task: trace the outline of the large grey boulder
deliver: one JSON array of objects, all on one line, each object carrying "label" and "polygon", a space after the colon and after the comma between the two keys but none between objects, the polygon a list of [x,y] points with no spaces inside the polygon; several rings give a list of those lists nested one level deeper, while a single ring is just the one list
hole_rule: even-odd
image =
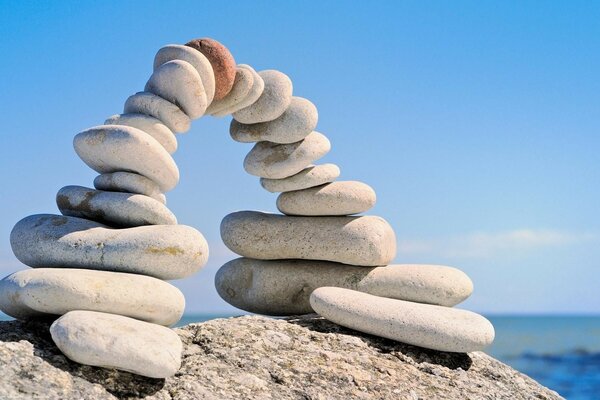
[{"label": "large grey boulder", "polygon": [[483,353],[447,353],[428,350],[354,332],[313,316],[281,320],[252,316],[230,319],[219,319],[200,324],[193,324],[177,330],[183,344],[182,366],[175,376],[166,380],[146,378],[126,372],[81,365],[70,361],[52,344],[47,323],[0,322],[0,399],[20,400],[36,398],[49,399],[133,399],[160,400],[213,399],[324,399],[332,400],[361,399],[562,399],[558,394],[542,386],[533,380]]}]

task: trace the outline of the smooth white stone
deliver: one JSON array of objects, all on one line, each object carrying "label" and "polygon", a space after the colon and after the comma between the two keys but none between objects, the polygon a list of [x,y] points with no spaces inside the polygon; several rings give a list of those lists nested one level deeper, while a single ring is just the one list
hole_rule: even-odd
[{"label": "smooth white stone", "polygon": [[251,66],[244,64],[239,64],[237,68],[242,68],[251,71],[253,78],[253,84],[250,90],[246,96],[239,102],[233,106],[225,110],[213,113],[213,116],[218,117],[222,117],[231,114],[249,106],[254,103],[259,99],[261,95],[264,90],[264,82],[262,78]]},{"label": "smooth white stone", "polygon": [[394,265],[370,268],[342,264],[324,261],[302,260],[259,260],[247,258],[239,258],[228,262],[219,269],[215,277],[215,286],[219,295],[231,305],[249,312],[271,315],[293,315],[306,314],[314,312],[310,305],[309,298],[313,290],[325,286],[339,287],[356,290],[378,296],[422,303],[453,306],[463,301],[472,294],[473,284],[467,275],[455,268],[430,265]]},{"label": "smooth white stone", "polygon": [[260,182],[263,188],[272,193],[281,192],[285,192],[306,189],[331,182],[338,178],[340,174],[340,170],[338,166],[334,164],[323,164],[321,165],[313,165],[309,166],[298,173],[282,179],[276,179],[260,178]]},{"label": "smooth white stone", "polygon": [[268,142],[257,142],[245,158],[244,163],[244,168],[249,174],[265,178],[276,179],[285,178],[296,174],[304,169],[309,165],[322,157],[330,151],[331,147],[330,141],[321,133],[314,131],[303,140],[299,142],[288,144],[279,144]]},{"label": "smooth white stone", "polygon": [[221,113],[230,114],[232,109],[247,96],[253,86],[254,74],[249,69],[237,67],[236,74],[233,86],[231,90],[223,99],[214,101],[208,108],[206,112],[208,114],[214,115],[217,113]]},{"label": "smooth white stone", "polygon": [[482,350],[494,341],[494,328],[488,320],[477,314],[469,311],[435,305],[423,304],[375,296],[348,289],[332,287],[321,287],[312,292],[310,299],[311,306],[318,314],[335,323],[358,331],[434,350],[453,352],[469,352]]},{"label": "smooth white stone", "polygon": [[57,194],[56,201],[60,212],[64,215],[89,219],[103,223],[124,227],[131,227],[147,225],[173,225],[178,223],[174,214],[161,202],[145,195],[117,192],[101,191],[79,186],[67,186],[60,189]]},{"label": "smooth white stone", "polygon": [[207,96],[200,76],[197,70],[188,62],[181,60],[173,60],[165,63],[156,68],[146,84],[144,91],[156,94],[174,104],[184,111],[186,115],[192,119],[200,118],[204,113],[208,105]]},{"label": "smooth white stone", "polygon": [[318,119],[318,112],[313,103],[306,99],[298,97],[292,97],[291,103],[284,113],[276,119],[272,121],[254,124],[243,124],[234,119],[230,123],[230,135],[236,141],[245,143],[265,141],[284,144],[297,142],[303,139],[315,129]]},{"label": "smooth white stone", "polygon": [[163,64],[169,61],[176,60],[182,60],[188,62],[196,69],[200,76],[207,98],[207,103],[211,104],[213,100],[215,92],[215,81],[214,72],[209,60],[200,52],[192,47],[181,45],[172,44],[163,47],[158,51],[154,59],[153,69],[155,70]]},{"label": "smooth white stone", "polygon": [[307,189],[282,193],[278,196],[276,204],[278,209],[283,213],[289,215],[316,216],[325,216],[348,215],[365,212],[373,207],[376,201],[376,193],[369,185],[356,181],[337,181],[323,185]]},{"label": "smooth white stone", "polygon": [[168,191],[175,187],[179,179],[179,171],[171,155],[151,136],[136,128],[120,125],[104,125],[90,128],[76,135],[73,142],[76,153],[89,167],[100,173],[108,173],[120,171],[134,172],[144,176],[158,184],[161,191]]},{"label": "smooth white stone", "polygon": [[264,88],[260,97],[252,104],[247,107],[233,113],[233,117],[240,122],[250,124],[264,122],[273,120],[279,117],[289,107],[292,96],[293,86],[289,77],[281,72],[274,70],[266,70],[258,73],[264,82]]},{"label": "smooth white stone", "polygon": [[127,99],[124,106],[124,113],[139,113],[148,115],[160,120],[163,123],[172,131],[178,133],[186,132],[190,129],[191,123],[190,117],[176,105],[152,93],[146,92],[138,92]]},{"label": "smooth white stone", "polygon": [[160,191],[160,189],[156,183],[142,175],[128,172],[118,171],[119,172],[107,173],[99,175],[94,179],[94,187],[99,190],[114,191],[120,192],[142,194],[153,198],[165,204],[165,196]]},{"label": "smooth white stone", "polygon": [[205,265],[208,258],[208,246],[202,234],[193,228],[185,225],[155,225],[121,229],[112,229],[96,222],[80,218],[46,214],[40,214],[27,217],[18,222],[11,232],[10,239],[13,252],[22,263],[35,268],[79,268],[143,274],[166,280],[179,279],[192,275]]},{"label": "smooth white stone", "polygon": [[158,279],[142,275],[81,269],[67,269],[42,268],[24,270],[11,274],[0,281],[0,309],[7,314],[19,319],[28,319],[42,317],[49,315],[62,315],[70,311],[79,310],[96,311],[122,315],[141,320],[162,325],[169,326],[179,321],[184,311],[185,299],[180,290],[168,283]]},{"label": "smooth white stone", "polygon": [[82,364],[122,370],[153,378],[166,378],[175,374],[180,369],[182,345],[178,335],[172,330],[163,326],[149,323],[118,315],[89,311],[71,311],[55,321],[50,328],[50,333],[55,344],[69,359]]},{"label": "smooth white stone", "polygon": [[280,259],[305,259],[331,261],[360,266],[374,266],[387,265],[396,255],[396,241],[394,231],[384,219],[374,216],[348,217],[292,217],[275,214],[270,214],[254,211],[242,211],[227,215],[221,223],[221,236],[224,243],[230,250],[244,257],[267,260]]},{"label": "smooth white stone", "polygon": [[105,120],[104,125],[125,125],[140,129],[155,138],[165,149],[169,154],[173,154],[177,149],[178,144],[174,134],[170,129],[159,120],[153,117],[143,114],[118,114],[112,116]]}]

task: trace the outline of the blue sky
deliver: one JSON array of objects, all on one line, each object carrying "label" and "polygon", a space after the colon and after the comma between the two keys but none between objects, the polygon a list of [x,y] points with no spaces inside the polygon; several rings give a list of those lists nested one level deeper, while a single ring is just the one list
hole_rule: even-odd
[{"label": "blue sky", "polygon": [[[371,213],[385,217],[396,230],[399,247],[396,262],[447,264],[463,269],[475,282],[475,293],[463,307],[487,313],[598,313],[600,309],[600,168],[600,4],[596,2],[463,1],[455,2],[224,2],[31,2],[0,1],[0,109],[2,114],[0,157],[0,273],[5,274],[24,268],[12,255],[7,237],[18,219],[34,213],[58,213],[53,197],[60,187],[71,184],[90,186],[95,175],[73,152],[72,137],[81,130],[102,123],[106,117],[121,112],[125,98],[142,89],[151,72],[153,56],[161,46],[209,35],[228,46],[239,63],[282,70],[293,79],[295,95],[309,98],[319,108],[319,130],[330,138],[333,150],[322,160],[340,165],[343,179],[362,180],[375,188],[379,201]],[[222,264],[235,256],[222,245],[218,231],[222,216],[239,209],[275,210],[275,196],[261,189],[257,179],[243,172],[242,160],[252,146],[231,141],[228,132],[229,118],[197,120],[189,133],[179,136],[179,149],[174,157],[181,171],[180,185],[168,195],[168,205],[182,223],[198,228],[211,245],[211,258],[206,268],[189,280],[174,282],[187,296],[188,312],[235,312],[213,291],[213,275]]]}]

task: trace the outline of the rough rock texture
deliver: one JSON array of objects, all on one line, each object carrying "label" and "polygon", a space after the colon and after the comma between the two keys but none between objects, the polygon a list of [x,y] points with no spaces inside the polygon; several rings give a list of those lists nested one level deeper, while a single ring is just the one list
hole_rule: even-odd
[{"label": "rough rock texture", "polygon": [[545,388],[526,376],[480,352],[465,354],[435,352],[357,333],[312,316],[283,320],[247,316],[233,319],[221,319],[199,324],[193,324],[177,330],[184,344],[182,367],[174,377],[165,380],[145,378],[128,373],[75,364],[64,357],[51,341],[47,323],[0,322],[0,398],[13,400],[37,398],[50,399],[157,399],[163,400],[218,399],[434,399],[562,399],[556,393]]}]

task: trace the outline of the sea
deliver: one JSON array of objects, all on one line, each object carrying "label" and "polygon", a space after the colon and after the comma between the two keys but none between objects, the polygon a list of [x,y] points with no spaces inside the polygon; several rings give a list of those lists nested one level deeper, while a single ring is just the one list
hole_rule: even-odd
[{"label": "sea", "polygon": [[[493,345],[486,349],[487,353],[550,388],[569,400],[600,400],[600,316],[532,316],[488,315],[496,330],[496,337]],[[178,324],[180,326],[195,322],[202,322],[213,319],[231,317],[236,315],[210,314],[191,314],[184,316]],[[8,318],[0,314],[0,320]]]}]

